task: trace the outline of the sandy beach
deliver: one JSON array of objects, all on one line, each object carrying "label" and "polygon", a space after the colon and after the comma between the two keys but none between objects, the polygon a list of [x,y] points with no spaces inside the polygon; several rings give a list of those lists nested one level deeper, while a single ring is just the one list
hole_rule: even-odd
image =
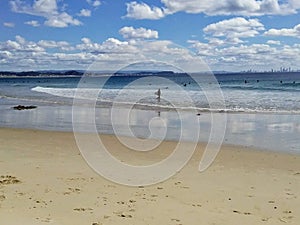
[{"label": "sandy beach", "polygon": [[[162,183],[146,187],[129,187],[110,182],[97,174],[84,161],[76,145],[73,134],[68,132],[55,132],[32,130],[0,128],[0,218],[1,224],[10,225],[20,224],[25,225],[40,224],[71,225],[154,224],[176,225],[195,224],[211,225],[256,224],[299,224],[300,218],[300,156],[279,153],[265,152],[243,147],[223,146],[217,158],[209,169],[203,173],[197,172],[198,164],[204,148],[204,144],[199,144],[193,157],[184,169],[168,180]],[[158,150],[145,153],[133,153],[124,147],[119,147],[114,136],[101,136],[105,142],[110,143],[116,147],[114,154],[123,160],[133,164],[145,164],[157,161],[169,154],[174,142],[164,142]]]}]

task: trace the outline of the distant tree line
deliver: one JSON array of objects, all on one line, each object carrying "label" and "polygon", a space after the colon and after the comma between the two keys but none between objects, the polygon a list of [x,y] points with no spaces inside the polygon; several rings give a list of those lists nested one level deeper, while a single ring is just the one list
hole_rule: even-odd
[{"label": "distant tree line", "polygon": [[70,70],[68,71],[26,71],[18,72],[4,71],[0,71],[0,76],[81,76],[85,73],[83,72],[82,72],[74,70]]}]

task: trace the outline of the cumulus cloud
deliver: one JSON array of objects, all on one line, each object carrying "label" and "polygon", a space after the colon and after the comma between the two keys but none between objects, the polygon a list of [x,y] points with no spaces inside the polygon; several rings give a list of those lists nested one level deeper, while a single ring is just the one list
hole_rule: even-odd
[{"label": "cumulus cloud", "polygon": [[65,12],[63,12],[58,8],[56,0],[38,0],[34,1],[33,5],[29,5],[29,4],[23,1],[19,0],[13,0],[9,2],[13,11],[17,13],[22,13],[42,17],[46,19],[45,23],[44,23],[46,26],[64,28],[62,27],[67,27],[70,25],[74,25],[76,26],[81,25],[81,22]]},{"label": "cumulus cloud", "polygon": [[298,0],[289,0],[289,4],[292,8],[299,9],[300,7],[300,1]]},{"label": "cumulus cloud", "polygon": [[[70,68],[75,69],[83,69],[96,62],[100,70],[121,68],[134,62],[154,60],[159,61],[168,59],[171,64],[181,65],[185,62],[190,64],[195,57],[187,50],[174,45],[171,41],[165,40],[144,41],[140,39],[125,41],[119,40],[115,38],[109,38],[102,42],[95,42],[87,37],[81,38],[81,43],[73,45],[65,41],[41,40],[37,42],[29,41],[20,36],[16,36],[15,40],[8,40],[5,42],[0,42],[0,64],[3,69],[8,68],[12,69],[17,68],[27,70],[47,69],[51,68],[62,69]],[[190,65],[186,68],[191,70],[193,65]],[[65,50],[65,48],[72,48],[72,51]]]},{"label": "cumulus cloud", "polygon": [[97,7],[101,5],[101,2],[98,0],[87,0],[87,3],[92,6],[95,7]]},{"label": "cumulus cloud", "polygon": [[39,27],[40,26],[39,22],[35,20],[30,20],[32,21],[27,21],[23,24],[25,24],[35,27]]},{"label": "cumulus cloud", "polygon": [[43,48],[39,46],[34,42],[30,41],[26,41],[22,36],[17,35],[15,38],[15,40],[8,40],[0,45],[0,50],[4,51],[15,52],[13,51],[22,52],[41,52],[45,51],[44,48]]},{"label": "cumulus cloud", "polygon": [[268,39],[267,44],[272,45],[279,45],[282,43],[280,41],[274,40],[269,40]]},{"label": "cumulus cloud", "polygon": [[56,27],[61,28],[68,27],[70,25],[75,25],[77,26],[82,24],[79,20],[75,19],[70,15],[65,12],[62,12],[62,13],[55,15],[51,15],[53,16],[49,17],[47,21],[45,21],[45,25],[52,27]]},{"label": "cumulus cloud", "polygon": [[210,66],[214,70],[241,71],[250,69],[259,70],[263,71],[273,69],[271,68],[279,69],[282,65],[294,68],[299,68],[300,58],[300,45],[295,44],[289,45],[278,45],[272,42],[265,44],[243,44],[232,46],[213,46],[209,44],[194,40],[190,40],[190,48],[194,49],[198,55],[202,57]]},{"label": "cumulus cloud", "polygon": [[204,28],[203,31],[207,34],[211,35],[215,37],[225,37],[227,40],[227,42],[234,43],[240,43],[244,42],[239,38],[246,38],[253,37],[259,34],[259,31],[261,31],[265,29],[263,24],[258,21],[260,20],[256,19],[246,19],[241,17],[238,17],[226,20],[225,20],[215,23],[209,25]]},{"label": "cumulus cloud", "polygon": [[300,10],[300,4],[298,0],[290,0],[286,1],[274,0],[249,0],[245,1],[241,0],[221,0],[223,1],[215,0],[191,0],[187,1],[177,0],[161,0],[161,3],[165,6],[161,8],[154,6],[150,7],[150,6],[144,3],[131,2],[127,4],[127,13],[126,17],[137,19],[159,19],[164,17],[169,14],[173,14],[179,12],[193,13],[194,14],[199,13],[203,13],[207,15],[234,15],[251,16],[274,15],[283,15],[296,13],[299,8]]},{"label": "cumulus cloud", "polygon": [[[255,37],[262,34],[265,29],[263,24],[258,19],[248,19],[237,17],[208,25],[203,30],[206,35],[206,41],[189,40],[190,48],[194,50],[197,54],[205,59],[214,70],[235,70],[235,71],[251,69],[258,70],[269,70],[273,68],[277,68],[283,65],[297,69],[300,62],[300,44],[282,45],[279,40],[269,40],[264,44],[258,44],[241,40],[244,38],[248,38]],[[290,29],[282,29],[278,30],[272,29],[264,33],[264,35],[285,36],[290,36],[299,37],[298,30],[300,26],[298,25]]]},{"label": "cumulus cloud", "polygon": [[57,11],[58,10],[56,0],[38,0],[34,2],[33,6],[33,10],[37,12],[50,14]]},{"label": "cumulus cloud", "polygon": [[300,24],[296,25],[295,27],[291,28],[275,29],[271,29],[265,32],[264,34],[267,36],[287,36],[300,38]]},{"label": "cumulus cloud", "polygon": [[80,14],[79,12],[78,16],[86,17],[90,17],[91,15],[91,11],[87,9],[81,9]]},{"label": "cumulus cloud", "polygon": [[84,51],[97,51],[101,49],[101,45],[97,43],[94,43],[88,38],[85,37],[81,39],[81,41],[82,43],[77,45],[76,48],[77,49]]},{"label": "cumulus cloud", "polygon": [[125,17],[129,18],[138,19],[149,19],[156,20],[162,18],[166,15],[166,13],[163,9],[156,7],[151,7],[148,5],[144,3],[138,3],[134,1],[126,4],[127,6],[127,14]]},{"label": "cumulus cloud", "polygon": [[15,27],[15,24],[11,22],[5,22],[4,21],[3,26],[11,28]]},{"label": "cumulus cloud", "polygon": [[101,43],[94,42],[88,38],[86,37],[85,37],[81,39],[81,43],[76,45],[76,49],[81,51],[88,52],[98,55],[105,54],[115,54],[115,53],[119,54],[136,53],[136,47],[129,42],[125,41],[121,41],[115,38],[109,38],[103,42]]},{"label": "cumulus cloud", "polygon": [[157,39],[158,37],[158,32],[154,30],[148,29],[142,27],[138,28],[128,27],[127,26],[120,29],[119,32],[125,39]]},{"label": "cumulus cloud", "polygon": [[64,51],[71,50],[75,48],[71,47],[69,43],[65,41],[61,41],[45,40],[41,40],[37,42],[38,46],[39,46],[45,49],[56,48],[60,49]]},{"label": "cumulus cloud", "polygon": [[209,44],[210,43],[204,43],[199,41],[193,40],[188,40],[188,44],[189,42],[191,45],[190,47],[193,49],[195,49],[198,55],[201,56],[213,56],[215,53],[214,54],[215,48],[214,46]]},{"label": "cumulus cloud", "polygon": [[297,68],[300,63],[300,44],[288,44],[282,45],[275,40],[270,40],[264,44],[257,44],[243,43],[232,46],[225,44],[226,40],[222,40],[217,37],[213,37],[205,43],[195,40],[188,41],[192,50],[197,53],[197,57],[186,49],[174,45],[172,41],[168,40],[156,40],[148,41],[142,39],[126,40],[121,40],[114,38],[109,38],[101,42],[96,42],[87,37],[82,38],[78,44],[72,44],[65,41],[49,40],[41,40],[36,42],[28,40],[21,36],[17,36],[12,40],[8,40],[0,43],[0,66],[4,69],[12,69],[17,68],[26,70],[47,69],[51,68],[62,69],[84,69],[95,62],[99,63],[99,69],[107,69],[107,67],[114,69],[139,61],[154,59],[158,61],[166,61],[181,68],[186,71],[198,71],[206,67],[193,67],[199,65],[199,55],[209,64],[213,70],[237,70],[258,69],[266,70],[284,65],[288,67]]}]

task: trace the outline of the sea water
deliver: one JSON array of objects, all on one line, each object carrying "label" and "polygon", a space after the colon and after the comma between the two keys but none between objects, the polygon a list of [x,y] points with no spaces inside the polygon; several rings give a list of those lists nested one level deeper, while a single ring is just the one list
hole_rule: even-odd
[{"label": "sea water", "polygon": [[[210,120],[210,113],[227,113],[228,119],[224,142],[267,149],[300,152],[300,95],[300,73],[263,73],[257,74],[237,73],[215,75],[216,80],[213,84],[211,79],[202,79],[200,84],[185,74],[174,74],[155,76],[136,76],[124,74],[108,78],[107,76],[91,77],[86,80],[87,84],[77,87],[82,82],[81,77],[18,77],[10,78],[6,77],[0,78],[0,126],[34,128],[50,130],[72,130],[72,107],[75,95],[87,101],[95,99],[95,107],[97,112],[95,118],[97,128],[100,133],[114,133],[111,121],[111,108],[117,102],[119,107],[132,107],[132,115],[130,121],[134,135],[145,138],[149,136],[149,122],[156,117],[162,118],[166,121],[168,130],[166,138],[172,140],[177,140],[180,135],[178,128],[181,122],[177,111],[183,112],[184,123],[188,123],[190,118],[194,116],[200,117],[201,130],[200,141],[206,141],[211,127]],[[207,95],[208,91],[213,97],[214,91],[221,92],[224,97],[224,104],[212,108]],[[15,111],[10,108],[19,104],[38,105],[37,110]],[[182,98],[178,91],[178,87],[191,101]],[[161,92],[161,98],[159,102],[155,93],[159,88]],[[118,126],[121,130],[124,124],[119,122]],[[85,109],[83,105],[82,110],[84,115]],[[188,140],[189,134],[184,137]],[[161,82],[167,80],[171,82]],[[216,89],[217,85],[221,89]]]}]

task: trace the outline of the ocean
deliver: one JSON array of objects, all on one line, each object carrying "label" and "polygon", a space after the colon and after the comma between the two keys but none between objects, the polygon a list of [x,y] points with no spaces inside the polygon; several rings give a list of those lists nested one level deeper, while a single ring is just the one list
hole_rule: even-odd
[{"label": "ocean", "polygon": [[[134,135],[144,138],[149,136],[149,121],[156,117],[164,118],[168,129],[166,139],[176,140],[179,138],[178,127],[182,121],[178,116],[178,111],[183,112],[185,122],[189,123],[189,118],[196,116],[201,120],[201,130],[200,141],[204,141],[209,137],[210,123],[210,113],[227,114],[227,125],[224,143],[258,147],[265,149],[274,149],[300,153],[300,143],[299,139],[300,133],[300,73],[249,73],[217,74],[213,80],[205,74],[194,74],[202,78],[196,81],[186,74],[153,74],[140,76],[129,74],[120,74],[111,77],[105,76],[94,76],[83,79],[74,76],[56,77],[0,77],[0,126],[56,130],[72,131],[72,108],[75,95],[82,100],[81,112],[84,116],[86,102],[95,101],[96,115],[95,121],[99,132],[111,134],[114,130],[111,124],[111,110],[114,105],[131,109],[134,115],[130,120]],[[12,106],[19,105],[38,105],[37,109],[33,110],[19,111],[12,110]],[[160,88],[161,95],[159,100],[155,93]],[[121,120],[119,130],[124,126]],[[190,134],[186,134],[185,139],[189,138]],[[125,131],[121,135],[127,135]]]},{"label": "ocean", "polygon": [[[172,86],[181,85],[183,91],[191,97],[193,103],[193,107],[200,111],[207,111],[211,110],[202,87],[206,87],[208,91],[214,91],[209,89],[212,83],[205,83],[205,79],[202,79],[201,87],[190,78],[184,74],[177,74],[179,75],[159,76],[172,81],[167,84],[161,83],[160,79],[156,83],[156,77],[152,76],[140,82],[141,76],[129,76],[123,75],[111,77],[104,86],[102,83],[103,77],[95,77],[89,78],[89,84],[87,89],[82,92],[89,99],[89,93],[92,97],[95,91],[99,91],[98,85],[103,87],[97,101],[99,107],[115,102],[118,95],[121,89],[125,100],[120,102],[124,104],[133,104],[137,107],[148,109],[173,109],[175,104],[177,108],[188,110],[192,106],[183,99],[178,98],[178,90]],[[300,113],[300,73],[249,74],[245,73],[235,74],[223,74],[215,75],[224,96],[225,103],[224,108],[220,108],[219,111],[253,113],[251,112],[266,113]],[[81,77],[37,77],[35,78],[0,78],[0,98],[7,98],[34,101],[38,103],[61,104],[69,105],[73,103],[73,98]],[[162,97],[169,100],[157,102],[154,93],[159,88],[161,89]],[[136,96],[144,96],[145,94],[149,97],[136,102]],[[128,84],[137,82],[129,86]]]}]

